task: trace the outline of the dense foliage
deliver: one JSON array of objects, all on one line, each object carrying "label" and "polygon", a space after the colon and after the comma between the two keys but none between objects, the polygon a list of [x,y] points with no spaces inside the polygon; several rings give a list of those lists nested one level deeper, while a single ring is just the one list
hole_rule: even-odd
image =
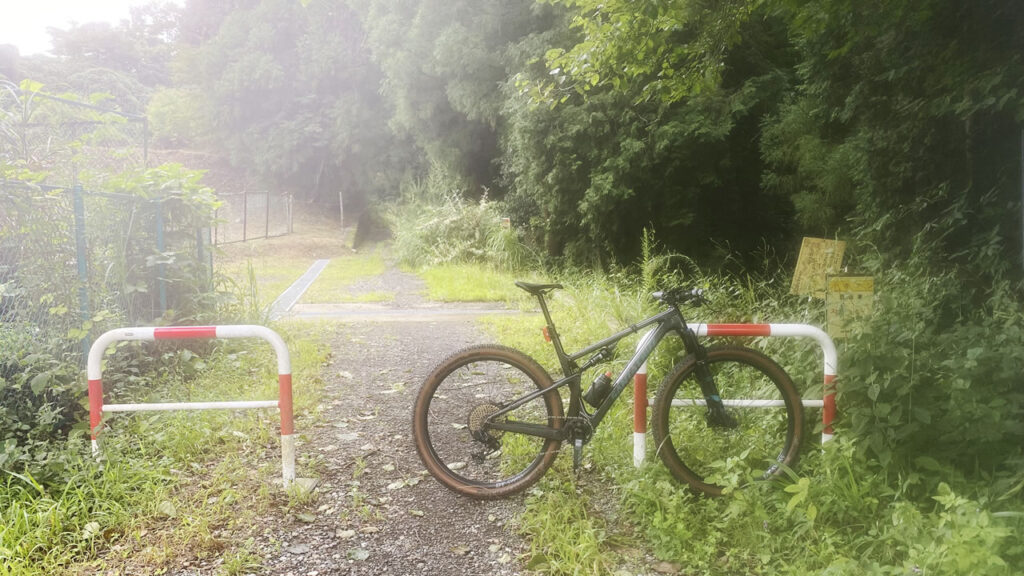
[{"label": "dense foliage", "polygon": [[[880,7],[837,0],[625,1],[567,0],[346,2],[339,0],[245,0],[231,3],[191,0],[182,8],[162,3],[138,9],[119,27],[83,25],[55,33],[57,59],[5,57],[5,69],[75,89],[78,75],[108,87],[124,110],[148,101],[156,137],[162,144],[216,148],[250,173],[316,201],[395,197],[401,181],[424,179],[441,183],[437,191],[507,201],[504,212],[547,257],[575,263],[628,263],[640,254],[638,229],[652,226],[666,245],[710,264],[731,252],[755,262],[765,245],[784,255],[793,252],[801,235],[851,235],[850,217],[887,224],[863,239],[891,258],[907,258],[915,233],[958,200],[967,200],[966,225],[937,246],[939,260],[952,256],[969,268],[979,238],[996,227],[1007,260],[1020,260],[1018,125],[1024,109],[1024,8],[1009,0],[892,2]],[[919,196],[945,196],[921,210],[907,210]]]},{"label": "dense foliage", "polygon": [[[639,256],[647,289],[654,278],[640,232],[652,228],[666,250],[666,277],[723,286],[732,319],[824,322],[821,305],[784,294],[801,236],[837,237],[849,241],[847,270],[876,276],[876,313],[842,344],[839,389],[841,447],[809,465],[823,485],[796,479],[784,498],[755,494],[722,505],[662,494],[654,504],[633,483],[622,486],[623,502],[653,516],[648,533],[659,553],[719,573],[768,571],[775,557],[757,553],[762,525],[808,538],[822,562],[790,557],[792,569],[839,573],[996,573],[1024,555],[1009,526],[1019,518],[1024,477],[1024,400],[1019,367],[1024,365],[1021,174],[1024,109],[1024,4],[1016,0],[923,0],[865,3],[842,0],[234,0],[189,0],[181,10],[168,6],[142,13],[121,27],[79,26],[57,34],[56,58],[21,58],[0,46],[0,75],[32,76],[70,91],[104,82],[123,111],[148,109],[158,144],[219,150],[248,172],[315,202],[393,200],[398,251],[408,263],[486,262],[507,267],[541,263],[553,271],[588,265],[618,274],[634,274]],[[3,361],[22,376],[7,380],[11,389],[66,380],[39,358],[14,355]],[[701,536],[677,519],[689,511],[718,529]],[[119,192],[134,195],[146,177],[138,175]],[[813,371],[815,357],[795,359],[796,370]],[[694,553],[677,547],[703,536]],[[858,564],[858,549],[871,557]]]},{"label": "dense foliage", "polygon": [[51,353],[53,342],[40,342],[39,334],[33,334],[33,328],[21,324],[1,323],[0,328],[0,437],[0,469],[32,474],[39,482],[48,483],[60,479],[68,462],[74,455],[67,452],[61,442],[81,420],[84,411],[79,401],[82,391],[76,367]]}]

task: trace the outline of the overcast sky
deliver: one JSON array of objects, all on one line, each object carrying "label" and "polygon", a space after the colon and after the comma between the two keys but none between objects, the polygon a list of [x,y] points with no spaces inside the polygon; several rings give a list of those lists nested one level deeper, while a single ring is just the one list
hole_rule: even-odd
[{"label": "overcast sky", "polygon": [[[0,0],[0,44],[15,44],[22,56],[50,51],[50,38],[45,29],[51,27],[66,29],[73,22],[80,24],[96,21],[103,21],[115,24],[129,16],[129,7],[147,4],[150,0]],[[181,4],[185,0],[171,0]]]}]

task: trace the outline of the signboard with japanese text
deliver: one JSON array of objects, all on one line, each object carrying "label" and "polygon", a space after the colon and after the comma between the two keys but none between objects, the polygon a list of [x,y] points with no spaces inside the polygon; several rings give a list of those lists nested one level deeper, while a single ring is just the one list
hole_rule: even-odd
[{"label": "signboard with japanese text", "polygon": [[800,295],[808,295],[821,299],[825,298],[827,276],[839,273],[841,269],[842,261],[846,245],[845,241],[832,240],[804,237],[802,244],[792,282],[790,293]]},{"label": "signboard with japanese text", "polygon": [[869,318],[873,309],[874,285],[873,277],[867,276],[850,276],[841,275],[828,277],[826,285],[826,309],[827,331],[832,338],[841,338],[848,335],[853,324]]}]

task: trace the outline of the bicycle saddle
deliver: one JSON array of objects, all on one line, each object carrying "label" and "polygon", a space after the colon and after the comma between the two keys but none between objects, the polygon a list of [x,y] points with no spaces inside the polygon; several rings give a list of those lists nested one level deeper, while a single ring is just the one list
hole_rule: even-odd
[{"label": "bicycle saddle", "polygon": [[521,281],[515,281],[515,285],[533,295],[537,296],[542,295],[553,290],[564,288],[561,284],[554,283],[548,284],[538,284]]}]

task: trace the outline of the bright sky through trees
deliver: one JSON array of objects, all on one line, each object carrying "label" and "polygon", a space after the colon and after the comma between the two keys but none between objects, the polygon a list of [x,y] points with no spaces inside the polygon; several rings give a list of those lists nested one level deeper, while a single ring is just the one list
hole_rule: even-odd
[{"label": "bright sky through trees", "polygon": [[[0,0],[0,44],[12,44],[17,46],[22,56],[47,52],[51,49],[51,40],[47,31],[48,27],[66,29],[73,23],[81,24],[100,21],[116,24],[121,20],[129,18],[129,7],[150,3],[146,0]],[[168,0],[178,4],[183,4],[184,0]]]}]

